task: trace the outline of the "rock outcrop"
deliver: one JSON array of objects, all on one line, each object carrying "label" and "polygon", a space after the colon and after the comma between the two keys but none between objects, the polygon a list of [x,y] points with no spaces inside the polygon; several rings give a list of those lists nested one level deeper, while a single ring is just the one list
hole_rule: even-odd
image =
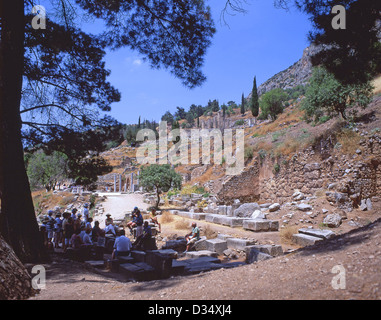
[{"label": "rock outcrop", "polygon": [[[310,59],[310,57],[317,53],[317,49],[315,46],[311,46],[304,49],[303,54],[301,59],[285,70],[278,73],[263,83],[258,87],[258,94],[261,95],[271,90],[278,88],[287,89],[295,87],[299,85],[305,85],[308,81],[312,73],[312,65]],[[250,94],[248,98],[251,98]]]},{"label": "rock outcrop", "polygon": [[0,300],[15,300],[26,299],[35,293],[36,293],[32,286],[32,280],[29,274],[24,266],[17,257],[12,248],[5,242],[0,235]]}]

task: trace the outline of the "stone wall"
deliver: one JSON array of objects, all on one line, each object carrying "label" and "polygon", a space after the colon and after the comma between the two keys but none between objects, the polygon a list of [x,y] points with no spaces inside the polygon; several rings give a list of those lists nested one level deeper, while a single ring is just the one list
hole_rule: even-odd
[{"label": "stone wall", "polygon": [[[274,159],[267,158],[261,162],[257,160],[254,165],[248,168],[240,175],[229,178],[217,193],[217,197],[221,202],[230,203],[239,198],[243,202],[257,201],[266,202],[275,202],[283,203],[289,200],[296,189],[307,195],[316,195],[316,191],[323,192],[327,199],[340,207],[347,208],[359,205],[362,200],[381,196],[381,135],[373,134],[362,137],[358,150],[352,155],[345,155],[335,150],[332,145],[327,157],[327,149],[323,154],[311,147],[294,155],[290,160],[282,158]],[[276,163],[278,170],[274,170]]]},{"label": "stone wall", "polygon": [[259,186],[259,166],[256,161],[255,164],[246,170],[240,175],[232,176],[222,183],[221,187],[217,194],[218,201],[229,205],[233,203],[235,199],[239,199],[242,202],[253,202],[258,201],[260,197]]}]

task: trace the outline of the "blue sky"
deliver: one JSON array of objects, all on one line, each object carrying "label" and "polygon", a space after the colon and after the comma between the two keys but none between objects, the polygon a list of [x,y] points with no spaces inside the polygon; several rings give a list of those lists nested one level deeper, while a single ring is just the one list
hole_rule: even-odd
[{"label": "blue sky", "polygon": [[161,116],[168,110],[174,113],[177,106],[184,107],[187,111],[191,104],[206,106],[208,100],[218,99],[220,105],[231,100],[240,103],[242,92],[247,96],[251,90],[254,76],[256,76],[258,85],[280,71],[285,69],[301,58],[303,51],[308,45],[307,34],[311,26],[306,16],[294,9],[287,11],[274,8],[272,0],[250,0],[245,6],[247,14],[226,15],[227,26],[220,22],[220,14],[226,0],[208,0],[217,31],[206,54],[203,71],[207,78],[202,86],[191,90],[183,86],[180,80],[173,77],[167,70],[151,70],[139,54],[127,49],[110,52],[106,55],[106,67],[111,70],[109,81],[120,90],[122,97],[121,102],[112,104],[112,111],[108,114],[124,124],[137,123],[139,115],[143,119],[160,121]]}]

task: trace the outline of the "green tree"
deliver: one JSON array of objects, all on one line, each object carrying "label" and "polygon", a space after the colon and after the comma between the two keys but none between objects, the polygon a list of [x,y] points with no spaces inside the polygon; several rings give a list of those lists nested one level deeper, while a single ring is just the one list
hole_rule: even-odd
[{"label": "green tree", "polygon": [[347,110],[355,106],[366,108],[370,101],[373,89],[369,81],[362,84],[344,84],[337,80],[333,74],[328,72],[325,68],[314,68],[312,76],[308,87],[306,91],[306,95],[302,105],[304,110],[306,111],[306,117],[310,119],[312,118],[316,121],[326,113],[330,116],[337,115],[341,115],[343,119],[347,119]]},{"label": "green tree", "polygon": [[259,112],[259,104],[256,80],[256,77],[254,77],[253,87],[252,92],[250,103],[250,109],[253,116],[254,117],[256,118],[258,116]]},{"label": "green tree", "polygon": [[[308,15],[309,19],[312,23],[313,31],[309,32],[309,39],[310,43],[318,46],[319,50],[311,57],[311,61],[314,66],[323,66],[337,78],[342,84],[354,84],[365,83],[381,72],[380,16],[381,8],[381,2],[372,0],[274,0],[275,7],[287,10],[294,5],[300,10]],[[332,22],[337,15],[331,11],[337,5],[343,6],[345,10],[346,23],[345,28],[337,29],[333,28]],[[230,10],[240,13],[245,12],[243,5],[247,2],[243,0],[227,0],[225,6],[222,16]]]},{"label": "green tree", "polygon": [[166,113],[161,117],[161,121],[165,121],[169,124],[172,125],[174,121],[174,117],[170,111],[166,111]]},{"label": "green tree", "polygon": [[176,106],[177,110],[175,113],[175,116],[176,120],[181,120],[186,118],[187,113],[184,108]]},{"label": "green tree", "polygon": [[[21,129],[22,125],[30,127],[28,138],[45,142],[47,134],[55,133],[51,128],[72,128],[76,125],[81,130],[91,125],[91,121],[96,115],[94,107],[108,112],[113,102],[120,100],[120,94],[106,79],[110,73],[105,67],[104,57],[106,48],[115,49],[126,46],[136,51],[148,61],[153,68],[165,68],[186,85],[191,88],[202,84],[205,78],[201,70],[205,53],[215,31],[213,22],[210,18],[210,9],[205,6],[204,1],[188,0],[128,1],[98,1],[86,0],[60,1],[60,5],[52,8],[58,11],[51,14],[45,23],[49,28],[34,30],[29,22],[35,17],[30,13],[34,1],[15,0],[0,2],[1,37],[0,48],[0,195],[1,201],[0,232],[22,261],[39,261],[47,255],[40,237],[27,175],[25,171]],[[80,29],[71,15],[81,18],[81,12],[105,23],[102,34],[94,35],[87,34]],[[39,3],[44,6],[44,0]]]},{"label": "green tree", "polygon": [[225,118],[227,109],[228,109],[227,105],[223,104],[221,107],[221,108],[223,112],[223,118]]},{"label": "green tree", "polygon": [[68,178],[68,159],[66,155],[62,153],[58,152],[54,152],[50,155],[46,155],[41,149],[30,156],[28,162],[27,171],[30,183],[32,188],[36,188],[45,187],[46,191],[54,190],[57,184],[58,183]]},{"label": "green tree", "polygon": [[283,105],[284,101],[286,101],[288,95],[285,91],[279,88],[278,88],[267,92],[261,96],[260,103],[260,107],[262,112],[261,114],[261,118],[266,118],[270,117],[273,121],[276,119],[278,114],[282,113],[284,108]]},{"label": "green tree", "polygon": [[187,112],[186,117],[187,118],[185,118],[188,124],[192,126],[194,124],[194,120],[196,116],[195,114],[191,112]]},{"label": "green tree", "polygon": [[[337,78],[343,84],[352,84],[365,83],[381,72],[380,18],[381,6],[381,2],[372,0],[335,0],[325,1],[297,0],[296,3],[299,9],[307,14],[312,22],[313,28],[313,32],[309,32],[309,41],[319,47],[318,52],[310,58],[314,66],[323,66]],[[336,14],[332,14],[332,8],[337,5],[342,5],[345,9],[346,24],[345,28],[336,30],[332,26],[332,21]]]},{"label": "green tree", "polygon": [[179,121],[174,121],[172,127],[172,129],[179,129],[180,127]]},{"label": "green tree", "polygon": [[206,110],[214,112],[218,112],[220,109],[218,100],[214,99],[213,101],[211,100],[209,100],[207,106],[206,105]]},{"label": "green tree", "polygon": [[240,111],[243,116],[245,112],[245,100],[243,92],[242,95],[241,100],[241,104]]},{"label": "green tree", "polygon": [[172,188],[180,189],[181,187],[182,179],[181,175],[176,172],[169,164],[161,165],[157,164],[153,164],[142,168],[139,178],[140,184],[142,186],[149,191],[155,191],[157,196],[156,207],[158,207],[160,200],[160,196],[163,192],[167,192]]}]

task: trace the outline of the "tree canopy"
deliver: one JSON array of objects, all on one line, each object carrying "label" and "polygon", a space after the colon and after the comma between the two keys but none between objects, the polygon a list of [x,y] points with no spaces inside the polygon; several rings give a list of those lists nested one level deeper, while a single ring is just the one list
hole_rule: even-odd
[{"label": "tree canopy", "polygon": [[250,103],[250,109],[253,116],[253,117],[257,117],[259,113],[259,99],[257,90],[256,77],[254,77],[252,93]]},{"label": "tree canopy", "polygon": [[[120,101],[120,93],[106,80],[110,73],[105,67],[104,57],[106,48],[116,49],[122,47],[128,47],[140,53],[153,68],[164,68],[191,88],[202,84],[205,78],[201,70],[205,53],[215,31],[209,8],[201,0],[164,0],[152,1],[130,0],[111,1],[89,0],[60,0],[50,7],[55,12],[46,18],[46,29],[33,29],[30,24],[34,16],[30,13],[34,2],[29,0],[0,1],[1,38],[0,49],[0,191],[1,204],[0,232],[23,261],[40,260],[43,249],[39,236],[24,161],[22,138],[42,144],[54,141],[50,146],[55,145],[71,154],[68,148],[57,143],[56,137],[65,135],[75,137],[75,133],[87,133],[99,124],[98,111],[109,111],[113,102]],[[75,20],[85,15],[106,25],[102,33],[95,35],[84,32]],[[85,159],[81,168],[85,171],[89,163]]]},{"label": "tree canopy", "polygon": [[[319,52],[312,57],[312,62],[315,66],[322,65],[341,82],[347,84],[352,84],[365,83],[377,74],[381,72],[381,45],[380,41],[381,11],[381,2],[372,0],[337,0],[321,1],[297,0],[296,3],[299,9],[309,15],[312,23],[313,29],[309,34],[309,40],[315,45],[319,46]],[[345,10],[345,17],[346,23],[344,29],[336,29],[332,27],[332,21],[335,15],[332,11],[332,8],[337,5],[342,6]]]},{"label": "tree canopy", "polygon": [[67,159],[66,155],[59,152],[55,152],[50,155],[46,155],[41,149],[30,156],[27,162],[27,169],[28,175],[30,182],[32,188],[45,187],[47,191],[54,189],[57,184],[62,181],[68,177]]},{"label": "tree canopy", "polygon": [[277,115],[283,112],[284,106],[283,104],[286,100],[288,96],[286,92],[283,90],[279,88],[278,88],[267,92],[261,96],[260,102],[261,114],[261,118],[264,119],[269,117],[274,121],[277,117]]},{"label": "tree canopy", "polygon": [[316,121],[325,114],[329,116],[340,115],[345,119],[347,119],[347,111],[352,107],[357,106],[365,109],[370,102],[372,94],[372,87],[369,82],[358,84],[344,84],[338,81],[333,74],[328,72],[326,69],[321,67],[322,68],[315,68],[306,91],[306,95],[303,101],[303,107],[308,118],[312,118]]},{"label": "tree canopy", "polygon": [[156,207],[158,207],[160,200],[160,195],[165,192],[172,188],[180,189],[181,187],[182,178],[180,174],[176,173],[176,172],[169,164],[161,165],[157,164],[153,164],[142,168],[139,178],[140,185],[149,191],[155,191],[157,196]]}]

